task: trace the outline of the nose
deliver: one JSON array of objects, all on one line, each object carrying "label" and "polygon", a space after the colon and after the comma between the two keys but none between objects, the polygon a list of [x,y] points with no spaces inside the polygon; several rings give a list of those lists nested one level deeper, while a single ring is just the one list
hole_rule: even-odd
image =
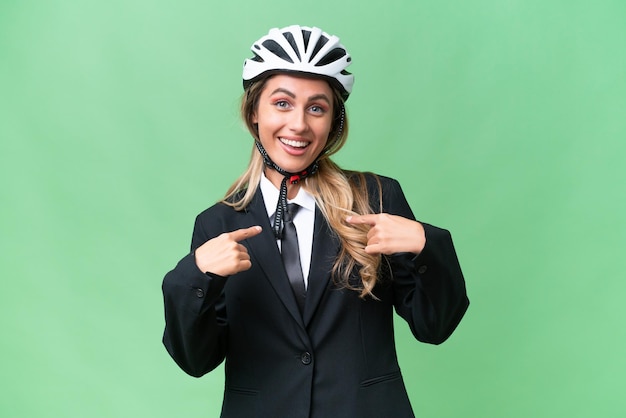
[{"label": "nose", "polygon": [[291,131],[297,133],[301,132],[305,132],[308,128],[308,124],[307,117],[306,113],[304,109],[294,109],[290,114],[288,126]]}]

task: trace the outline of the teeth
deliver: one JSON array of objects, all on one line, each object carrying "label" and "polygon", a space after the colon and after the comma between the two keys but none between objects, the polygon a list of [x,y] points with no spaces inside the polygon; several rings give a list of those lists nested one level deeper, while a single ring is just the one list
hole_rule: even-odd
[{"label": "teeth", "polygon": [[303,148],[307,146],[309,142],[303,141],[292,140],[284,138],[279,138],[279,140],[283,143],[292,147],[301,148]]}]

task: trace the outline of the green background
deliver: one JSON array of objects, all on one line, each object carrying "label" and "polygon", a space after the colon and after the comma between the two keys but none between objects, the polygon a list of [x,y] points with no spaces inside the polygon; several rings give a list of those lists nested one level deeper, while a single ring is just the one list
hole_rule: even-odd
[{"label": "green background", "polygon": [[169,358],[160,341],[164,323],[160,287],[163,275],[187,252],[195,215],[218,200],[247,163],[252,143],[237,115],[242,65],[251,44],[273,26],[314,25],[339,36],[352,55],[356,89],[347,104],[352,126],[349,142],[335,159],[345,168],[375,171],[399,179],[418,219],[452,230],[473,304],[454,336],[440,347],[414,342],[405,323],[397,322],[398,353],[411,399],[418,417],[626,417],[626,319],[625,294],[626,209],[624,156],[626,151],[626,1],[522,0],[291,1],[3,0],[0,4],[0,269],[0,417],[218,417],[223,380],[222,368],[198,380],[185,375]]}]

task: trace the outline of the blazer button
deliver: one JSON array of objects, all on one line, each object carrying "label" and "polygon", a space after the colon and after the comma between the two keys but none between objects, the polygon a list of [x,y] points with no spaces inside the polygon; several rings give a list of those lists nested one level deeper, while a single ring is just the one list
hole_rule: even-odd
[{"label": "blazer button", "polygon": [[419,274],[423,274],[427,271],[428,267],[425,265],[423,265],[418,268],[418,272]]},{"label": "blazer button", "polygon": [[203,289],[199,288],[197,288],[196,290],[195,288],[195,293],[198,298],[202,298],[204,297],[204,293]]},{"label": "blazer button", "polygon": [[308,352],[304,352],[301,356],[301,361],[304,365],[308,365],[311,363],[312,359],[311,354]]}]

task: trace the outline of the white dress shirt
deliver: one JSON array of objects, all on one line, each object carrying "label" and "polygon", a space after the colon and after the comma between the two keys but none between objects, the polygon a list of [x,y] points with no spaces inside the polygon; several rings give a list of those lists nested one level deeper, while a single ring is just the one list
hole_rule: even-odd
[{"label": "white dress shirt", "polygon": [[[288,203],[297,203],[300,207],[293,220],[297,232],[301,266],[305,283],[305,287],[308,287],[308,276],[310,268],[313,238],[315,215],[315,198],[301,187],[293,200],[288,200]],[[279,196],[279,191],[263,173],[260,183],[260,187],[271,225],[272,225]],[[276,240],[279,250],[281,249],[281,240]]]}]

